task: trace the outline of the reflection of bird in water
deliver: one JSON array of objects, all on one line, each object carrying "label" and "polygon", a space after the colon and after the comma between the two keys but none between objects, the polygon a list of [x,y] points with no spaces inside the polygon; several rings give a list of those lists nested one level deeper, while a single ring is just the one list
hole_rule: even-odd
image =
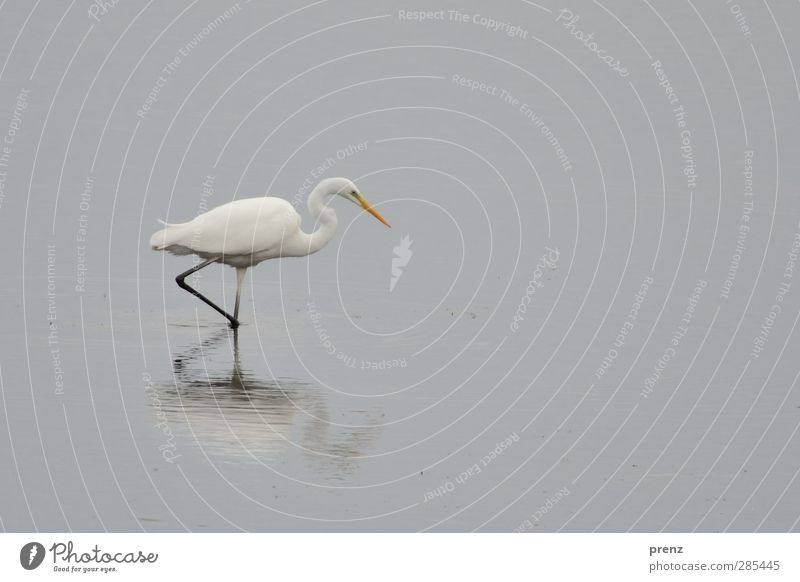
[{"label": "reflection of bird in water", "polygon": [[[259,379],[241,366],[237,331],[224,330],[191,348],[174,358],[173,365],[175,383],[161,387],[159,391],[161,408],[175,428],[184,423],[198,444],[207,452],[228,456],[248,456],[257,462],[285,456],[295,450],[311,461],[315,469],[331,473],[332,478],[351,472],[378,434],[378,414],[358,410],[359,426],[336,426],[330,423],[327,403],[316,386],[293,379],[273,378],[268,381]],[[233,335],[233,367],[223,373],[218,367],[208,366],[209,355],[221,340]]]}]

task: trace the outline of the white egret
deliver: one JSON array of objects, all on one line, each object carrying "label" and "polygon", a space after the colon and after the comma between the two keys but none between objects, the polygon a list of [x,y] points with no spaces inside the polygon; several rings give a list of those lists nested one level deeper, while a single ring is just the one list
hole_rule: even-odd
[{"label": "white egret", "polygon": [[[180,255],[194,254],[206,260],[177,276],[176,281],[179,286],[203,301],[227,318],[234,329],[239,326],[238,315],[242,285],[247,269],[265,260],[276,258],[307,256],[320,250],[333,238],[337,225],[336,212],[327,205],[335,194],[360,206],[387,226],[391,226],[364,197],[352,181],[345,178],[329,178],[320,182],[309,195],[307,205],[317,227],[311,234],[301,231],[301,217],[287,200],[273,197],[258,197],[233,201],[209,210],[188,222],[175,224],[161,223],[166,226],[152,235],[150,243],[152,249]],[[236,297],[233,317],[185,282],[187,276],[215,262],[236,267]]]}]

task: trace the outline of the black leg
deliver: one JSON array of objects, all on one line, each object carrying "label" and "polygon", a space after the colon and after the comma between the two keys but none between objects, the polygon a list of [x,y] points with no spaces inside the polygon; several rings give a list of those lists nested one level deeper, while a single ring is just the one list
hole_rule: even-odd
[{"label": "black leg", "polygon": [[239,325],[238,320],[230,315],[196,290],[185,283],[185,278],[195,272],[219,260],[219,257],[215,258],[209,259],[198,265],[178,275],[175,280],[179,287],[189,292],[213,308],[228,319],[232,328],[236,329]]}]

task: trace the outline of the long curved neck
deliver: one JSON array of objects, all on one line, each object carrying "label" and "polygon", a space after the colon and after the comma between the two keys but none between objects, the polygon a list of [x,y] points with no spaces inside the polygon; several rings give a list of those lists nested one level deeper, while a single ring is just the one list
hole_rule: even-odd
[{"label": "long curved neck", "polygon": [[319,185],[314,188],[309,196],[307,204],[310,214],[314,221],[315,229],[311,234],[307,234],[307,243],[306,250],[309,255],[318,251],[322,248],[334,237],[337,226],[337,218],[334,210],[327,205],[328,198],[336,193],[323,188]]}]

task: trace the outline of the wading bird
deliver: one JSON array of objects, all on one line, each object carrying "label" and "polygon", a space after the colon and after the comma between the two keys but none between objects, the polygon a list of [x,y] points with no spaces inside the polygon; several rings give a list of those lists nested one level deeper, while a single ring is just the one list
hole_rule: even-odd
[{"label": "wading bird", "polygon": [[[179,286],[200,299],[227,318],[234,329],[239,326],[238,315],[242,285],[247,269],[265,260],[276,258],[308,256],[323,248],[334,236],[337,225],[336,212],[327,205],[334,195],[340,196],[360,206],[384,224],[391,226],[364,197],[352,181],[345,178],[329,178],[320,182],[309,195],[307,205],[317,229],[309,234],[301,230],[301,217],[289,202],[281,198],[267,197],[249,198],[230,202],[209,210],[188,222],[175,224],[163,223],[165,227],[152,235],[150,245],[153,250],[166,251],[178,255],[194,254],[206,260],[177,276],[176,281]],[[187,276],[215,262],[236,267],[236,298],[233,316],[229,314],[185,282]]]}]

